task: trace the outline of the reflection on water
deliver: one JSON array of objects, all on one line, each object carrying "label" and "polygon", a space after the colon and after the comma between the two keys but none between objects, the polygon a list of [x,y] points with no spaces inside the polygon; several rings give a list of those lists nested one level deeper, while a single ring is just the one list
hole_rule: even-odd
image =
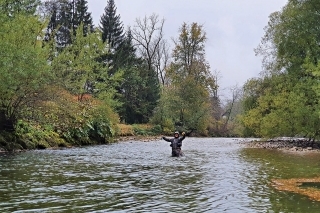
[{"label": "reflection on water", "polygon": [[0,156],[0,212],[318,212],[320,208],[319,202],[312,201],[305,197],[287,192],[276,191],[270,184],[273,178],[311,177],[319,174],[320,156],[315,154],[311,156],[286,154],[276,151],[253,149],[243,149],[234,139],[186,138],[184,142],[183,149],[186,156],[179,158],[170,157],[171,153],[168,143],[162,141],[146,142],[131,141],[109,145],[60,150],[33,151],[12,156]]}]

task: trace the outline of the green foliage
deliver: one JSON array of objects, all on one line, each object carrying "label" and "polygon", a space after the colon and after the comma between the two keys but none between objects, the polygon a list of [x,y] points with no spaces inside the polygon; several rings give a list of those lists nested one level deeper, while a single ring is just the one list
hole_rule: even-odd
[{"label": "green foliage", "polygon": [[138,68],[132,67],[128,67],[124,69],[124,80],[122,86],[123,90],[122,95],[120,99],[123,103],[123,104],[119,110],[119,115],[121,116],[121,120],[124,121],[129,124],[137,123],[138,121],[138,116],[141,117],[143,116],[143,110],[144,110],[142,106],[144,104],[142,99],[139,96],[141,93],[142,88],[145,86],[144,81],[139,75],[139,71]]},{"label": "green foliage", "polygon": [[262,40],[261,44],[256,50],[256,52],[264,57],[264,64],[266,69],[274,72],[285,71],[291,74],[303,76],[305,74],[301,66],[309,55],[313,63],[316,63],[320,55],[319,40],[319,36],[320,32],[317,12],[318,13],[320,6],[319,1],[315,0],[300,1],[290,0],[284,8],[280,12],[276,12],[270,15],[270,19],[268,25],[265,29],[265,35]]},{"label": "green foliage", "polygon": [[133,127],[135,135],[140,135],[144,136],[148,135],[149,132],[148,129],[142,128],[141,127],[137,125],[133,125]]},{"label": "green foliage", "polygon": [[83,26],[81,25],[77,30],[77,36],[73,37],[72,45],[67,47],[53,60],[52,64],[53,70],[59,82],[59,84],[72,93],[78,96],[78,100],[81,101],[84,94],[89,93],[93,93],[101,99],[111,104],[117,104],[113,101],[113,97],[115,94],[115,83],[121,80],[122,72],[112,76],[108,75],[108,69],[94,59],[97,58],[103,54],[108,53],[100,38],[101,34],[97,32],[93,33],[90,33],[86,36],[83,35]]},{"label": "green foliage", "polygon": [[160,125],[140,124],[135,124],[133,125],[132,125],[134,132],[135,135],[142,136],[146,136],[159,135],[163,133],[162,129]]},{"label": "green foliage", "polygon": [[204,49],[206,38],[201,25],[194,23],[189,27],[184,23],[180,31],[180,35],[178,41],[175,42],[176,46],[173,52],[174,61],[167,70],[167,77],[171,83],[171,84],[163,88],[159,105],[154,114],[153,122],[159,122],[164,128],[166,123],[170,125],[170,122],[174,123],[176,129],[195,130],[204,135],[208,134],[207,129],[212,121],[212,115],[210,99],[210,92],[214,90],[216,86],[213,78],[210,73],[209,66],[204,57],[205,53]]},{"label": "green foliage", "polygon": [[272,79],[272,83],[270,87],[264,91],[264,94],[257,98],[257,102],[256,106],[246,111],[242,119],[247,130],[255,133],[256,136],[266,137],[287,136],[304,136],[312,138],[317,138],[318,130],[317,126],[320,121],[316,113],[315,108],[314,101],[316,97],[314,92],[312,90],[312,81],[309,79],[299,82],[292,82],[290,78],[286,75],[281,76],[274,76]]},{"label": "green foliage", "polygon": [[67,140],[70,144],[79,145],[111,142],[115,134],[119,120],[117,115],[110,106],[101,101],[100,101],[89,95],[84,96],[82,101],[78,101],[78,97],[58,88],[50,87],[51,94],[53,98],[49,101],[46,101],[41,104],[43,110],[38,110],[36,113],[39,117],[38,123],[45,124],[50,123],[56,132],[61,136]]},{"label": "green foliage", "polygon": [[318,83],[319,77],[317,70],[319,57],[320,57],[319,38],[320,31],[317,12],[320,8],[320,2],[314,0],[302,1],[290,0],[284,8],[280,12],[276,12],[270,15],[270,20],[265,32],[261,45],[255,51],[264,57],[264,66],[267,72],[264,78],[248,82],[245,88],[248,92],[245,96],[244,103],[245,112],[242,120],[248,133],[253,132],[258,136],[266,137],[285,136],[304,136],[313,139],[320,139],[320,133],[318,129],[319,121],[319,109],[318,105],[319,95]]},{"label": "green foliage", "polygon": [[138,123],[148,123],[151,116],[159,98],[159,86],[156,82],[156,76],[151,74],[147,74],[148,71],[145,65],[140,61],[143,64],[138,64],[128,67],[123,68],[123,81],[121,85],[121,91],[119,99],[123,104],[118,109],[122,121],[129,124]]},{"label": "green foliage", "polygon": [[72,36],[75,36],[79,27],[82,25],[82,34],[85,36],[93,32],[93,24],[91,15],[88,11],[87,0],[56,0],[54,1],[47,1],[42,5],[44,5],[43,12],[45,16],[49,19],[49,23],[46,30],[45,40],[55,43],[55,49],[61,50],[72,43]]},{"label": "green foliage", "polygon": [[21,1],[13,0],[1,0],[0,3],[0,13],[6,16],[13,17],[14,17],[19,14],[20,15],[24,15],[28,16],[30,15],[34,15],[36,10],[39,5],[41,1],[39,0],[19,0]]},{"label": "green foliage", "polygon": [[4,21],[0,23],[0,78],[0,110],[5,111],[6,118],[15,122],[20,117],[24,107],[26,107],[32,102],[36,101],[38,98],[37,94],[41,92],[43,88],[50,80],[50,71],[46,58],[48,54],[48,50],[46,48],[42,48],[42,42],[38,39],[42,37],[42,30],[45,25],[45,23],[40,22],[36,16],[25,16],[18,14],[12,19],[4,19]]},{"label": "green foliage", "polygon": [[51,126],[42,126],[36,123],[32,123],[21,120],[20,119],[16,126],[15,136],[18,143],[19,144],[25,149],[43,149],[53,147],[64,147],[69,145],[61,138],[59,134],[55,132]]},{"label": "green foliage", "polygon": [[88,10],[88,5],[87,7],[88,1],[86,0],[76,0],[74,4],[75,10],[74,8],[75,12],[73,13],[72,24],[73,24],[72,29],[73,32],[76,33],[78,28],[82,25],[83,25],[82,29],[83,31],[83,35],[85,36],[93,32],[93,22],[90,11],[89,13]]},{"label": "green foliage", "polygon": [[123,61],[126,57],[122,50],[125,40],[125,35],[123,31],[123,25],[120,19],[120,15],[116,15],[116,8],[114,0],[108,0],[107,5],[104,10],[104,12],[100,20],[100,28],[102,41],[103,41],[110,51],[110,54],[106,54],[101,56],[100,60],[107,64],[110,69],[111,74],[118,72],[118,70],[124,66]]},{"label": "green foliage", "polygon": [[68,45],[71,44],[71,40],[73,25],[72,21],[73,17],[73,9],[74,5],[68,0],[59,0],[55,1],[46,1],[44,5],[45,5],[45,16],[48,16],[49,22],[47,28],[45,37],[45,41],[49,41],[54,43],[54,51],[59,50],[59,51]]},{"label": "green foliage", "polygon": [[100,28],[102,32],[102,38],[103,42],[108,42],[106,43],[110,45],[110,48],[115,49],[117,49],[122,43],[124,39],[123,29],[123,25],[120,19],[120,15],[116,15],[116,8],[114,0],[109,0],[107,1],[107,5],[105,8],[104,13],[101,17],[100,24],[101,24]]},{"label": "green foliage", "polygon": [[25,148],[21,145],[21,144],[17,142],[17,139],[15,135],[10,132],[5,131],[1,131],[0,134],[0,148],[6,151],[11,152],[15,151],[16,150],[21,150]]},{"label": "green foliage", "polygon": [[97,141],[101,143],[112,142],[112,141],[116,134],[117,128],[117,124],[119,123],[119,119],[118,115],[114,113],[113,109],[106,105],[98,105],[94,112],[93,113],[92,125],[91,125],[93,128],[90,133],[90,138]]},{"label": "green foliage", "polygon": [[145,16],[142,20],[138,18],[136,20],[136,24],[132,31],[132,36],[141,58],[139,69],[139,75],[142,80],[143,88],[141,86],[138,94],[139,98],[139,103],[142,110],[138,115],[136,119],[139,123],[147,123],[152,115],[155,108],[156,107],[160,97],[160,85],[158,77],[157,61],[156,57],[160,50],[160,43],[163,42],[163,29],[164,19],[160,20],[157,15],[153,14],[149,17]]}]

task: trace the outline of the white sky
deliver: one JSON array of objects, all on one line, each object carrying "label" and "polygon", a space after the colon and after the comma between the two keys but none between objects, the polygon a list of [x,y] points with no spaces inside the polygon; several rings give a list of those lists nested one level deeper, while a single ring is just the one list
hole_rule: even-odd
[{"label": "white sky", "polygon": [[[264,33],[263,29],[267,24],[269,19],[268,16],[275,11],[280,11],[287,2],[287,0],[115,0],[118,15],[119,13],[125,29],[129,26],[134,26],[135,19],[150,15],[154,13],[165,19],[164,30],[166,39],[171,42],[171,38],[177,38],[179,34],[179,29],[183,22],[189,23],[196,22],[203,25],[207,34],[206,53],[206,58],[210,65],[212,71],[219,71],[220,80],[218,82],[222,95],[230,96],[227,89],[236,85],[241,86],[250,78],[258,76],[261,70],[261,58],[256,56],[253,50],[258,46]],[[91,12],[94,20],[94,24],[98,26],[102,15],[107,4],[107,0],[88,0],[89,12]]]}]

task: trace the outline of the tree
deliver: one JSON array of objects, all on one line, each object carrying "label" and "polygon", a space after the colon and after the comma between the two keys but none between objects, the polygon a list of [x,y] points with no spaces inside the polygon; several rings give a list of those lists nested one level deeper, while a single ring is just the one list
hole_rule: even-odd
[{"label": "tree", "polygon": [[88,12],[87,1],[85,0],[55,0],[53,1],[47,1],[44,3],[45,7],[44,12],[49,14],[49,21],[46,33],[45,39],[46,41],[55,40],[58,50],[60,50],[71,44],[72,40],[72,34],[76,35],[77,30],[81,23],[83,24],[83,31],[82,35],[86,35],[91,32],[93,32],[93,25],[92,20],[91,13]]},{"label": "tree", "polygon": [[[208,129],[210,135],[219,137],[223,136],[227,136],[226,135],[227,132],[223,129],[224,123],[224,118],[223,114],[228,110],[225,109],[225,105],[222,104],[226,101],[221,101],[221,96],[219,90],[221,89],[217,86],[210,91],[210,99],[212,112],[211,116],[213,119],[213,121]],[[214,80],[216,85],[220,85],[219,84],[219,81],[221,77],[219,71],[215,70],[212,73],[212,77]]]},{"label": "tree", "polygon": [[136,49],[134,46],[132,34],[130,27],[128,30],[127,30],[124,38],[123,41],[117,51],[117,54],[115,54],[115,61],[118,62],[118,67],[120,68],[124,68],[133,66],[137,65],[138,57],[137,59],[136,53]]},{"label": "tree", "polygon": [[163,39],[163,29],[164,19],[160,20],[157,15],[154,14],[149,17],[145,16],[142,20],[138,18],[136,20],[136,24],[132,31],[133,39],[137,47],[137,51],[138,55],[143,61],[143,69],[140,69],[140,75],[144,82],[145,87],[140,91],[141,103],[145,102],[144,107],[145,105],[145,115],[144,122],[146,122],[146,118],[150,118],[152,116],[154,108],[155,108],[160,97],[160,87],[159,78],[157,67],[156,57],[159,52],[160,44]]},{"label": "tree", "polygon": [[102,32],[102,38],[103,42],[107,42],[107,44],[109,44],[111,49],[116,49],[120,46],[123,41],[124,37],[123,30],[123,25],[120,19],[120,15],[116,15],[116,8],[114,0],[108,0],[107,5],[105,8],[104,13],[101,17],[100,24],[100,28]]},{"label": "tree", "polygon": [[196,130],[202,134],[207,134],[207,129],[212,119],[212,112],[210,100],[210,95],[216,88],[215,80],[210,72],[210,68],[205,59],[205,50],[204,50],[206,38],[202,26],[195,23],[193,23],[189,26],[184,22],[179,31],[179,36],[177,40],[175,40],[175,47],[173,51],[173,61],[167,69],[166,76],[169,82],[169,85],[165,87],[161,98],[162,106],[167,109],[165,110],[158,108],[157,112],[163,113],[160,120],[163,122],[170,118],[175,125],[177,129],[186,129],[190,131]]},{"label": "tree", "polygon": [[73,15],[72,10],[73,6],[71,2],[68,0],[61,0],[63,1],[59,3],[60,5],[60,9],[57,22],[59,27],[56,31],[56,40],[58,49],[62,50],[62,49],[66,47],[70,44],[72,43],[72,19]]},{"label": "tree", "polygon": [[72,23],[73,25],[72,29],[74,34],[76,33],[78,27],[82,24],[83,24],[83,35],[85,36],[89,34],[91,32],[93,32],[93,23],[92,19],[91,14],[92,13],[88,12],[88,5],[87,7],[88,2],[85,0],[73,0],[74,9],[72,10],[74,11]]},{"label": "tree", "polygon": [[101,60],[108,64],[109,68],[112,69],[112,73],[115,73],[122,66],[121,61],[122,60],[119,54],[121,55],[121,49],[120,51],[123,41],[124,43],[125,36],[123,30],[123,25],[120,19],[120,15],[116,15],[116,8],[114,0],[108,0],[107,5],[105,8],[104,13],[101,17],[100,22],[100,29],[102,32],[102,39],[108,46],[110,54],[107,55],[109,56],[103,56]]},{"label": "tree", "polygon": [[166,40],[162,40],[159,45],[159,48],[157,49],[155,59],[154,58],[155,64],[155,68],[157,72],[158,76],[159,79],[162,85],[163,86],[168,83],[166,77],[166,73],[165,71],[168,66],[169,66],[171,58],[169,51],[169,46],[167,41]]},{"label": "tree", "polygon": [[244,113],[242,120],[247,129],[247,133],[253,132],[256,136],[261,137],[292,136],[296,136],[296,135],[314,138],[317,128],[315,124],[319,123],[317,116],[315,116],[315,112],[313,106],[307,104],[308,99],[304,93],[300,92],[308,87],[306,82],[297,83],[292,81],[286,74],[277,76],[273,76],[270,82],[271,86],[267,88],[263,91],[263,95],[259,96],[257,99],[254,107]]},{"label": "tree", "polygon": [[38,6],[40,5],[41,1],[39,0],[22,0],[18,1],[14,0],[8,0],[1,2],[0,9],[3,13],[11,17],[13,17],[17,14],[32,15],[34,15]]},{"label": "tree", "polygon": [[178,40],[174,41],[176,46],[173,52],[173,57],[175,62],[179,62],[180,67],[182,68],[177,71],[183,71],[182,75],[183,74],[190,74],[193,70],[193,65],[198,61],[202,62],[205,54],[204,44],[207,38],[205,33],[202,29],[202,26],[196,23],[192,23],[190,27],[184,22],[180,30],[180,34]]},{"label": "tree", "polygon": [[52,63],[53,71],[57,78],[59,84],[73,95],[77,95],[79,101],[82,101],[85,94],[94,94],[100,99],[106,102],[110,106],[116,104],[113,100],[115,93],[116,82],[122,77],[117,75],[111,77],[108,74],[108,69],[95,60],[107,52],[107,50],[102,42],[100,38],[101,34],[99,32],[89,33],[86,37],[83,33],[83,24],[81,24],[77,30],[76,36],[73,36],[72,45],[67,47],[56,57]]},{"label": "tree", "polygon": [[121,66],[121,70],[123,73],[123,81],[119,88],[118,99],[122,104],[117,110],[122,121],[130,124],[135,123],[141,123],[144,116],[141,114],[143,110],[140,103],[138,103],[142,100],[138,97],[140,92],[145,85],[143,80],[140,75],[140,69],[142,69],[142,60],[136,57],[136,49],[133,43],[132,36],[130,28],[128,28],[125,37],[124,41],[121,46],[117,55],[118,58],[116,60],[120,62]]},{"label": "tree", "polygon": [[123,104],[119,112],[123,121],[130,124],[137,123],[148,123],[153,113],[154,108],[156,107],[157,101],[155,101],[159,99],[158,94],[159,96],[157,77],[153,71],[153,76],[148,75],[147,69],[147,65],[144,60],[137,58],[134,66],[129,66],[123,69],[124,76],[124,80],[121,86],[121,99]]},{"label": "tree", "polygon": [[313,139],[320,137],[319,132],[316,127],[319,123],[318,112],[318,90],[316,85],[319,80],[319,76],[316,71],[320,54],[319,42],[320,34],[318,20],[318,12],[320,8],[319,1],[311,0],[301,1],[291,0],[287,4],[281,11],[271,14],[269,23],[265,30],[265,35],[262,39],[261,43],[256,50],[256,53],[263,56],[263,63],[265,70],[265,76],[261,79],[262,85],[256,87],[252,94],[248,95],[244,100],[245,106],[244,123],[246,128],[251,130],[260,136],[270,137],[275,136],[287,136],[298,135],[307,136]]},{"label": "tree", "polygon": [[301,66],[307,57],[311,58],[313,63],[317,63],[320,53],[320,49],[318,44],[319,40],[320,30],[318,26],[318,12],[320,8],[320,2],[316,0],[306,0],[304,1],[290,0],[285,7],[281,11],[272,13],[269,18],[268,26],[265,29],[265,34],[260,44],[256,50],[256,54],[263,56],[264,68],[270,72],[276,72],[274,73],[284,72],[297,75],[297,77],[305,75]]},{"label": "tree", "polygon": [[48,49],[42,47],[42,41],[38,39],[43,36],[42,31],[46,23],[40,22],[37,16],[26,16],[21,14],[17,14],[12,18],[1,17],[0,27],[1,31],[0,36],[0,103],[0,116],[1,124],[13,128],[19,118],[23,118],[25,110],[31,103],[36,102],[40,99],[40,95],[45,85],[49,83],[50,71],[46,58],[48,54]]},{"label": "tree", "polygon": [[136,24],[133,29],[132,34],[133,32],[133,38],[135,41],[137,45],[139,53],[140,56],[146,60],[148,67],[149,72],[156,70],[155,65],[155,58],[159,52],[160,45],[163,40],[163,31],[164,19],[160,20],[159,19],[158,15],[154,14],[148,17],[146,15],[142,20],[139,18],[136,19]]},{"label": "tree", "polygon": [[242,96],[241,87],[240,89],[237,85],[235,86],[230,88],[229,91],[230,89],[231,98],[228,98],[225,102],[224,106],[223,107],[223,111],[220,116],[219,120],[221,124],[219,131],[220,136],[224,135],[225,136],[235,135],[237,133],[235,132],[236,126],[237,116],[241,113],[242,107],[240,100],[241,94]]}]

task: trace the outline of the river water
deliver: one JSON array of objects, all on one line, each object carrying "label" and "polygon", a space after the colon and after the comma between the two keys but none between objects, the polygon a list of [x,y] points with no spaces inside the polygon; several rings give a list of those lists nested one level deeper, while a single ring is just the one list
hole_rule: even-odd
[{"label": "river water", "polygon": [[313,201],[304,196],[288,192],[278,191],[271,186],[271,180],[275,178],[318,177],[320,173],[320,154],[312,153],[294,154],[273,150],[244,148],[236,139],[216,138],[185,138],[183,145],[184,157],[179,158],[171,157],[171,151],[168,143],[162,140],[149,142],[132,141],[122,142],[116,144],[57,150],[31,151],[13,155],[0,155],[0,212],[229,212],[233,213],[242,212],[292,212],[311,213],[320,211],[320,202]]}]

